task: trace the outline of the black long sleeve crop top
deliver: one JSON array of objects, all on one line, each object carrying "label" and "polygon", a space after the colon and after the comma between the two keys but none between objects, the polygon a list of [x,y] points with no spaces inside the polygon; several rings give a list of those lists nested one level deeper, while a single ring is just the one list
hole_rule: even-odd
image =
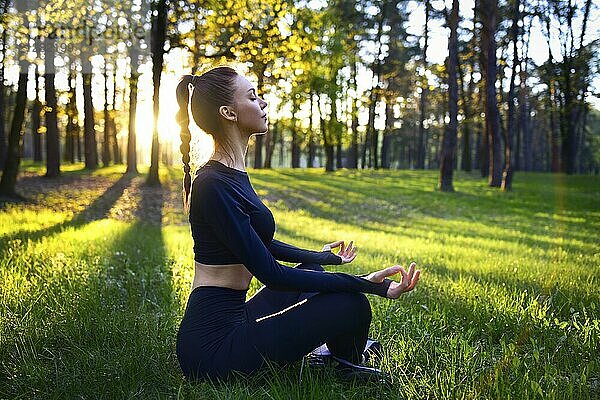
[{"label": "black long sleeve crop top", "polygon": [[381,283],[375,283],[361,277],[343,273],[336,273],[290,268],[280,264],[276,260],[295,262],[315,262],[321,264],[341,264],[341,258],[329,251],[318,252],[301,249],[274,239],[275,223],[272,213],[262,202],[252,187],[247,173],[227,166],[215,160],[210,160],[199,169],[192,184],[189,219],[194,243],[195,260],[201,263],[218,265],[241,263],[260,281],[268,287],[277,290],[290,290],[332,292],[346,291],[370,293],[385,297],[391,281],[387,279]]}]

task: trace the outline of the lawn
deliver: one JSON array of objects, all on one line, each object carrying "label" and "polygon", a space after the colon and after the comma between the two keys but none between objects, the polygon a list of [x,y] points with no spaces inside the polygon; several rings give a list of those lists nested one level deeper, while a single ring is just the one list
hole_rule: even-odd
[{"label": "lawn", "polygon": [[[124,176],[122,165],[85,172],[80,164],[66,168],[61,178],[52,180],[41,177],[43,167],[25,163],[17,189],[31,202],[5,205],[0,212],[0,398],[20,399],[41,398],[206,398],[210,399],[399,398],[430,399],[463,398],[599,398],[600,386],[600,178],[517,172],[511,194],[489,188],[477,174],[457,173],[454,193],[436,192],[436,171],[365,171],[341,170],[327,174],[320,169],[250,170],[249,175],[256,190],[273,212],[277,225],[275,237],[301,247],[319,250],[324,243],[340,239],[353,240],[360,250],[351,264],[325,268],[357,274],[415,260],[423,271],[417,289],[395,301],[369,295],[373,311],[371,336],[383,342],[385,353],[381,368],[393,375],[393,388],[346,383],[299,362],[286,369],[267,372],[247,380],[239,378],[225,386],[187,383],[180,373],[175,355],[175,337],[189,291],[193,272],[192,237],[180,203],[181,172],[177,168],[161,169],[162,188],[145,187],[144,175]],[[261,286],[254,278],[248,297]]]}]

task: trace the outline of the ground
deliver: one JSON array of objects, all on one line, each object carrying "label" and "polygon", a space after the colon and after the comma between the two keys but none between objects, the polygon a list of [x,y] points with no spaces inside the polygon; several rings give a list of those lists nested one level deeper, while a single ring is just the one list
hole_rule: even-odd
[{"label": "ground", "polygon": [[[488,187],[477,174],[457,173],[454,194],[436,191],[437,171],[366,171],[340,170],[329,174],[319,169],[248,170],[252,185],[276,217],[277,229],[275,237],[298,246],[318,250],[325,243],[341,239],[355,241],[359,256],[351,263],[326,269],[353,273],[362,273],[415,260],[423,271],[417,290],[394,301],[369,295],[373,311],[371,336],[382,342],[386,353],[381,367],[393,376],[393,388],[346,383],[297,363],[287,369],[268,372],[248,380],[240,379],[226,386],[190,385],[181,377],[174,351],[175,335],[184,310],[193,271],[192,238],[181,204],[181,172],[176,168],[161,169],[162,187],[145,187],[145,175],[123,175],[124,167],[117,166],[85,172],[81,165],[67,166],[59,179],[42,178],[43,166],[25,164],[16,189],[30,201],[4,205],[0,213],[0,398],[354,398],[597,398],[600,394],[600,306],[598,286],[600,273],[600,177],[516,173],[511,194]],[[261,286],[254,278],[248,297]]]}]

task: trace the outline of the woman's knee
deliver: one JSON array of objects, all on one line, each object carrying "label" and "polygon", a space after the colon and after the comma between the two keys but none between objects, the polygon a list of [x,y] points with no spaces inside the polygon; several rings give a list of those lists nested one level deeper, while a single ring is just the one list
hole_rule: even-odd
[{"label": "woman's knee", "polygon": [[301,263],[297,265],[296,264],[295,268],[300,269],[305,269],[317,271],[324,271],[324,269],[321,264],[315,263]]},{"label": "woman's knee", "polygon": [[370,302],[365,294],[358,292],[344,292],[335,294],[338,302],[339,302],[338,307],[343,314],[358,321],[366,324],[371,322],[372,316],[372,312]]}]

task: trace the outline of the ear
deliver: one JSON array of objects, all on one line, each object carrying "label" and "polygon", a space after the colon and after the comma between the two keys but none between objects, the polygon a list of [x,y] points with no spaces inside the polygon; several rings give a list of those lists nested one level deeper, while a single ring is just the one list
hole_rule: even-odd
[{"label": "ear", "polygon": [[233,122],[237,121],[237,116],[235,112],[228,106],[220,106],[219,109],[219,114],[229,121]]}]

